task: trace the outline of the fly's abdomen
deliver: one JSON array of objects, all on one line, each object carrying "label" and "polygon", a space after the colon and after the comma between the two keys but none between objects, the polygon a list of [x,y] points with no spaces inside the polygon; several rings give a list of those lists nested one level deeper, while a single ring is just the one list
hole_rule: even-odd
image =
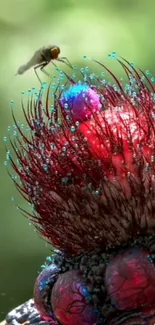
[{"label": "fly's abdomen", "polygon": [[23,66],[20,66],[17,72],[18,75],[21,75],[27,70],[26,65],[21,65]]},{"label": "fly's abdomen", "polygon": [[25,64],[19,67],[18,72],[17,70],[17,74],[21,75],[22,74],[31,68],[38,65],[44,61],[41,51],[42,50],[39,50],[35,52],[35,53],[29,61]]}]

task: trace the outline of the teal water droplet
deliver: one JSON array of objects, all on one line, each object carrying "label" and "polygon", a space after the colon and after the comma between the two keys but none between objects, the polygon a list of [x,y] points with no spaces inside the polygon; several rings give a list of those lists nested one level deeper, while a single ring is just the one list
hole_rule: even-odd
[{"label": "teal water droplet", "polygon": [[63,177],[62,179],[61,177],[61,181],[63,184],[67,184],[68,180],[68,177]]},{"label": "teal water droplet", "polygon": [[70,120],[70,116],[68,115],[66,115],[66,120],[69,121]]},{"label": "teal water droplet", "polygon": [[71,126],[71,131],[73,134],[76,130],[74,126]]},{"label": "teal water droplet", "polygon": [[56,89],[56,84],[54,82],[52,85],[52,89]]},{"label": "teal water droplet", "polygon": [[65,103],[64,106],[65,109],[68,109],[69,107],[68,103]]},{"label": "teal water droplet", "polygon": [[146,74],[147,76],[151,75],[150,71],[148,70],[147,69]]},{"label": "teal water droplet", "polygon": [[61,85],[60,88],[63,92],[65,89],[65,85]]},{"label": "teal water droplet", "polygon": [[17,136],[17,131],[13,131],[13,136]]},{"label": "teal water droplet", "polygon": [[51,105],[50,108],[51,112],[55,112],[56,111],[54,105]]},{"label": "teal water droplet", "polygon": [[6,159],[9,160],[10,158],[10,151],[7,151],[6,155]]},{"label": "teal water droplet", "polygon": [[86,73],[90,72],[90,71],[89,67],[85,67],[85,71]]},{"label": "teal water droplet", "polygon": [[145,80],[145,76],[142,76],[141,79],[141,81],[144,81]]},{"label": "teal water droplet", "polygon": [[43,167],[44,170],[47,171],[48,171],[49,168],[48,165],[44,164]]},{"label": "teal water droplet", "polygon": [[12,108],[14,105],[14,101],[12,99],[10,102],[10,107]]},{"label": "teal water droplet", "polygon": [[52,262],[52,259],[49,255],[47,258],[46,256],[46,261],[50,263]]},{"label": "teal water droplet", "polygon": [[117,56],[117,52],[115,51],[113,51],[111,55],[112,55],[112,58],[116,58]]}]

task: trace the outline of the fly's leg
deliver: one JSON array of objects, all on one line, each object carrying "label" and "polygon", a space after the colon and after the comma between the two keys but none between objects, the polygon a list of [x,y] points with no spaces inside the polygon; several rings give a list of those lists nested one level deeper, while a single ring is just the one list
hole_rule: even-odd
[{"label": "fly's leg", "polygon": [[50,76],[50,74],[45,70],[44,69],[48,64],[50,62],[47,62],[43,64],[42,65],[40,68],[41,71],[45,73],[49,78]]},{"label": "fly's leg", "polygon": [[61,58],[57,58],[56,60],[64,63],[69,66],[69,67],[73,69],[73,67],[70,62],[66,57],[59,57]]},{"label": "fly's leg", "polygon": [[[49,73],[48,74],[46,70],[44,70],[44,68],[48,63],[49,65],[49,62],[42,64],[42,67],[39,69],[42,71],[49,77],[52,78],[52,74],[51,76]],[[57,66],[51,59],[50,64],[51,62],[57,69]]]},{"label": "fly's leg", "polygon": [[36,70],[37,70],[39,67],[41,71],[45,73],[49,78],[50,76],[46,71],[45,69],[44,71],[44,67],[48,65],[49,62],[45,62],[43,63],[42,63],[36,66],[34,69],[36,75],[41,84],[42,84],[41,79],[40,79]]},{"label": "fly's leg", "polygon": [[49,61],[57,68],[57,65],[52,61],[54,60]]},{"label": "fly's leg", "polygon": [[61,57],[61,59],[65,62],[66,61],[69,65],[72,69],[73,67],[69,60],[65,57]]},{"label": "fly's leg", "polygon": [[44,66],[42,63],[40,64],[35,67],[34,66],[34,71],[40,83],[42,84],[41,79],[40,80],[39,76],[37,72],[37,69],[43,67],[41,66],[45,67]]}]

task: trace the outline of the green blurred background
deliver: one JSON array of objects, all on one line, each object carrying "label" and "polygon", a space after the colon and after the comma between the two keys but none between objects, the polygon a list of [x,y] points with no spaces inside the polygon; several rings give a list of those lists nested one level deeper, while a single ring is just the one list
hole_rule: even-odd
[{"label": "green blurred background", "polygon": [[[37,236],[29,222],[16,209],[15,204],[11,201],[11,197],[15,197],[15,202],[27,210],[27,205],[17,192],[7,173],[4,165],[5,153],[3,138],[7,133],[7,127],[12,124],[9,100],[14,100],[15,104],[14,108],[17,119],[23,119],[20,105],[21,91],[27,90],[33,86],[40,87],[32,69],[22,76],[15,76],[18,67],[27,61],[36,49],[43,45],[54,44],[61,46],[62,55],[67,56],[73,64],[77,64],[82,67],[83,63],[82,56],[87,55],[106,63],[107,54],[115,50],[122,56],[134,62],[144,70],[150,69],[155,75],[155,41],[154,37],[155,23],[155,2],[151,0],[80,0],[0,0],[0,99],[0,183],[0,206],[1,210],[0,229],[0,321],[5,317],[6,312],[30,298],[33,293],[33,285],[39,269],[49,251],[49,246]],[[47,70],[52,73],[54,68],[50,65]]]}]

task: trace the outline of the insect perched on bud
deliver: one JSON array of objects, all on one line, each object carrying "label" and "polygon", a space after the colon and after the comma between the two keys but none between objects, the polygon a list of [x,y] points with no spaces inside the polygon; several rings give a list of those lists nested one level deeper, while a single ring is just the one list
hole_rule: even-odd
[{"label": "insect perched on bud", "polygon": [[52,45],[50,45],[46,47],[45,46],[38,49],[27,63],[19,67],[18,71],[17,71],[16,75],[21,75],[26,71],[32,67],[34,67],[34,70],[37,77],[41,84],[41,81],[38,75],[37,70],[39,67],[41,71],[43,71],[48,77],[49,75],[44,69],[50,62],[55,66],[57,65],[52,61],[55,60],[62,62],[66,64],[70,67],[72,68],[72,66],[68,59],[65,57],[59,57],[60,52],[60,48],[58,46]]}]

